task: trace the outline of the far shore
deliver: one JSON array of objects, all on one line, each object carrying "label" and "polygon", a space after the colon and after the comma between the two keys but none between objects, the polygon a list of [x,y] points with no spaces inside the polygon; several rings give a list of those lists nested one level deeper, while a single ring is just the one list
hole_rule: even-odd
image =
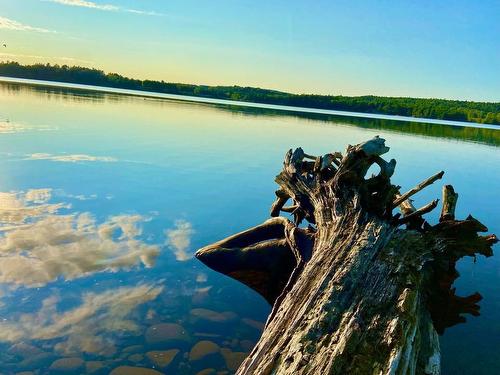
[{"label": "far shore", "polygon": [[435,119],[400,116],[330,110],[290,106],[267,104],[200,97],[160,93],[148,91],[142,91],[101,86],[97,86],[50,81],[35,80],[0,76],[0,82],[36,86],[54,87],[116,94],[133,96],[154,98],[202,103],[224,105],[270,109],[282,111],[340,116],[391,120],[407,122],[413,122],[475,128],[486,129],[500,130],[498,125],[481,124],[470,122],[455,121]]}]

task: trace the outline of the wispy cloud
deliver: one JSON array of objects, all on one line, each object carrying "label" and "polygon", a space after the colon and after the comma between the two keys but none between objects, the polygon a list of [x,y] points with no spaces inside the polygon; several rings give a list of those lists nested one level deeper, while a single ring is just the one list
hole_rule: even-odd
[{"label": "wispy cloud", "polygon": [[126,12],[138,14],[142,15],[155,16],[165,16],[165,14],[153,11],[148,11],[132,9],[120,9]]},{"label": "wispy cloud", "polygon": [[114,162],[118,161],[116,158],[104,156],[95,156],[83,154],[70,154],[56,155],[45,153],[37,153],[28,155],[27,160],[48,160],[58,162],[68,162],[72,163],[81,162]]},{"label": "wispy cloud", "polygon": [[49,30],[44,28],[36,27],[20,23],[20,22],[0,16],[0,29],[5,29],[21,31],[27,31],[45,33],[55,33],[55,31]]},{"label": "wispy cloud", "polygon": [[163,16],[163,14],[152,11],[139,10],[135,9],[125,8],[114,5],[108,4],[101,4],[90,1],[82,0],[42,0],[44,1],[56,3],[69,6],[89,8],[98,10],[107,11],[119,11],[137,14],[143,15],[156,16]]},{"label": "wispy cloud", "polygon": [[116,11],[120,9],[119,7],[113,5],[103,4],[98,4],[90,1],[80,0],[45,0],[47,1],[61,4],[70,6],[83,7],[96,9],[100,10],[111,11]]},{"label": "wispy cloud", "polygon": [[61,56],[50,56],[34,55],[24,54],[10,53],[6,53],[0,52],[0,58],[12,58],[16,59],[18,58],[29,59],[44,60],[42,61],[53,60],[58,61],[66,63],[74,63],[93,64],[93,61],[80,59],[71,57]]}]

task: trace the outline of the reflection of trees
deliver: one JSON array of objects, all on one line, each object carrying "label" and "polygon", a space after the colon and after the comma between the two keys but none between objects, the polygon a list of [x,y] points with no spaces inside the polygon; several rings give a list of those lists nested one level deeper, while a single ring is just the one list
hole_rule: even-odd
[{"label": "reflection of trees", "polygon": [[133,79],[114,73],[106,73],[100,70],[74,66],[45,64],[21,65],[15,62],[0,63],[0,75],[23,78],[92,85],[117,88],[220,99],[322,109],[393,115],[476,122],[483,123],[500,124],[500,104],[496,103],[435,99],[398,97],[359,96],[355,97],[302,94],[294,94],[272,90],[250,87],[228,86],[212,86],[185,84]]},{"label": "reflection of trees", "polygon": [[[424,123],[368,118],[363,118],[312,113],[294,112],[254,107],[246,107],[234,105],[204,104],[216,107],[223,111],[227,111],[245,116],[287,116],[321,122],[327,124],[337,124],[346,125],[369,129],[373,129],[441,138],[464,140],[493,145],[500,145],[500,133],[495,129],[477,128]],[[32,86],[4,83],[0,83],[10,93],[20,93],[24,90],[43,95],[47,100],[90,101],[98,103],[113,102],[127,100],[133,100],[133,98],[122,95],[77,89]]]},{"label": "reflection of trees", "polygon": [[352,126],[368,129],[376,129],[394,132],[442,138],[464,140],[493,145],[500,145],[500,132],[496,129],[478,128],[446,125],[416,122],[411,122],[381,119],[329,115],[323,114],[294,112],[262,108],[234,106],[216,105],[220,110],[227,111],[245,116],[271,116],[276,117],[285,115],[292,117],[321,122],[325,124],[336,124]]}]

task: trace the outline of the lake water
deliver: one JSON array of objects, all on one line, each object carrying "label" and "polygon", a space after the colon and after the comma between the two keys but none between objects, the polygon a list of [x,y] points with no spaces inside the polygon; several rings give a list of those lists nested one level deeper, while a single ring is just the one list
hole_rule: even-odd
[{"label": "lake water", "polygon": [[[191,257],[196,249],[266,220],[276,187],[273,181],[289,148],[301,146],[312,155],[338,150],[380,135],[392,149],[387,156],[399,162],[393,180],[405,190],[441,169],[447,172],[442,180],[416,196],[416,207],[440,196],[441,185],[451,183],[460,195],[456,216],[463,218],[470,213],[499,235],[500,134],[498,130],[284,112],[275,110],[177,101],[0,82],[0,375],[32,370],[34,374],[67,373],[107,374],[119,366],[143,367],[170,374],[195,374],[206,368],[231,374],[256,342],[270,308],[256,293],[232,280],[210,270]],[[483,296],[480,318],[467,317],[467,323],[448,329],[442,338],[443,374],[500,374],[500,259],[497,246],[494,258],[463,259],[459,265],[458,294],[467,295],[479,291]],[[435,221],[437,212],[428,216]]]}]

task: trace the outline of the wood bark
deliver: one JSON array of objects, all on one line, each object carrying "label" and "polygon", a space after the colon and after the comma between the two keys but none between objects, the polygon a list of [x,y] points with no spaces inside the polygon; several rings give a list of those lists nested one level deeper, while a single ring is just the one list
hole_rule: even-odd
[{"label": "wood bark", "polygon": [[[470,216],[461,221],[454,218],[457,195],[450,185],[443,189],[444,204],[439,224],[431,225],[422,216],[437,206],[437,200],[417,210],[408,198],[442,177],[442,171],[402,195],[391,180],[396,164],[395,160],[385,161],[381,156],[390,150],[382,138],[376,138],[354,146],[348,146],[344,154],[334,152],[318,157],[305,154],[301,148],[287,151],[282,170],[275,179],[279,187],[276,193],[277,198],[271,209],[271,218],[262,224],[199,250],[195,256],[209,267],[244,283],[258,292],[273,306],[261,338],[251,353],[238,370],[239,374],[440,374],[440,353],[438,337],[447,327],[464,321],[463,314],[479,315],[479,293],[466,297],[458,297],[451,285],[458,276],[455,265],[460,257],[480,255],[492,256],[492,245],[498,240],[494,235],[478,236],[488,228]],[[366,173],[374,162],[380,167],[380,174],[367,178]],[[292,214],[292,220],[278,215],[282,211]],[[395,206],[400,207],[401,213],[393,214]],[[290,199],[294,203],[284,207]],[[310,224],[301,225],[304,219]]]}]

